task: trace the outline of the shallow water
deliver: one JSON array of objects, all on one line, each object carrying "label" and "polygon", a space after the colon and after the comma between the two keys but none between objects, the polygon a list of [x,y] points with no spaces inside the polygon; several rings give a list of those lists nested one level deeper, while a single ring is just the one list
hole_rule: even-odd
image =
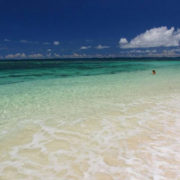
[{"label": "shallow water", "polygon": [[[14,63],[8,62],[0,62],[0,139],[1,143],[0,150],[0,179],[56,179],[69,180],[73,179],[98,180],[115,179],[113,180],[126,179],[180,179],[179,168],[180,170],[180,130],[180,61],[131,60],[119,61],[89,61],[48,61],[44,62],[40,61],[20,61]],[[152,69],[156,69],[157,73],[154,77],[151,73]]]}]

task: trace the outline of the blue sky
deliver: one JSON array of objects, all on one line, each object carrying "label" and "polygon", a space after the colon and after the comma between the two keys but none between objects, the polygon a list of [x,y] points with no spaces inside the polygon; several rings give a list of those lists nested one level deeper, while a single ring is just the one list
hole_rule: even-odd
[{"label": "blue sky", "polygon": [[109,57],[122,56],[178,56],[180,52],[179,42],[180,40],[180,13],[179,9],[180,5],[180,0],[92,0],[31,0],[27,1],[21,0],[0,0],[0,58],[42,58],[65,57],[101,57],[105,56]]}]

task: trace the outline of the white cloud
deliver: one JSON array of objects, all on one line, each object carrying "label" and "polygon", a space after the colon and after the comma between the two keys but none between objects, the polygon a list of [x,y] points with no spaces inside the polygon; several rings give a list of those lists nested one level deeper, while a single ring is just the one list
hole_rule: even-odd
[{"label": "white cloud", "polygon": [[45,57],[41,54],[39,53],[35,53],[37,54],[32,54],[28,55],[28,58],[32,58],[33,59],[37,58],[37,59]]},{"label": "white cloud", "polygon": [[53,50],[51,49],[46,50],[49,52],[50,52]]},{"label": "white cloud", "polygon": [[100,49],[99,50],[103,49],[110,48],[110,46],[104,46],[100,44],[101,45],[96,46],[96,49]]},{"label": "white cloud", "polygon": [[36,59],[37,57],[37,59],[42,58],[44,58],[44,55],[39,53],[26,55],[25,53],[18,53],[14,54],[9,54],[5,56],[5,59],[30,59],[28,58],[32,59]]},{"label": "white cloud", "polygon": [[27,57],[25,53],[17,53],[15,54],[9,54],[4,57],[7,59],[22,59]]},{"label": "white cloud", "polygon": [[81,48],[79,49],[83,50],[90,49],[92,47],[90,46],[81,46]]},{"label": "white cloud", "polygon": [[126,38],[121,38],[119,43],[122,45],[125,44],[129,43],[128,42]]},{"label": "white cloud", "polygon": [[61,43],[58,41],[54,41],[53,44],[57,46],[58,45]]},{"label": "white cloud", "polygon": [[153,28],[133,38],[129,43],[126,38],[121,38],[119,42],[121,48],[141,48],[158,47],[168,47],[179,46],[180,42],[180,29],[175,30],[174,26],[169,29],[165,26],[161,27],[155,28]]},{"label": "white cloud", "polygon": [[132,53],[137,54],[135,53],[144,54],[151,53],[155,53],[158,51],[155,49],[131,49],[133,50],[128,50],[127,53]]},{"label": "white cloud", "polygon": [[179,55],[178,48],[170,49],[172,48],[164,48],[162,49],[131,49],[125,50],[120,52],[122,57],[179,57],[180,53]]}]

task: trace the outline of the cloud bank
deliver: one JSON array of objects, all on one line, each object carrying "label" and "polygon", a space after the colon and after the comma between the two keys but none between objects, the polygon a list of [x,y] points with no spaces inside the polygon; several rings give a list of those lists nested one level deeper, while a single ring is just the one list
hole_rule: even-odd
[{"label": "cloud bank", "polygon": [[17,59],[26,58],[26,54],[24,53],[18,53],[14,54],[9,54],[4,57],[7,59]]},{"label": "cloud bank", "polygon": [[31,54],[26,57],[34,59],[36,58],[39,59],[39,58],[43,58],[44,56],[42,54],[38,53],[34,54]]},{"label": "cloud bank", "polygon": [[[35,59],[38,58],[36,59],[44,58],[44,55],[39,53],[34,54],[30,54],[28,55],[24,53],[17,53],[15,54],[9,54],[5,56],[4,57],[6,59]],[[3,57],[1,58],[2,60],[3,58]]]},{"label": "cloud bank", "polygon": [[180,29],[175,30],[174,26],[169,29],[165,26],[161,26],[163,27],[153,28],[137,36],[128,42],[126,38],[121,38],[119,42],[120,48],[144,48],[161,47],[172,47],[179,46],[180,44]]}]

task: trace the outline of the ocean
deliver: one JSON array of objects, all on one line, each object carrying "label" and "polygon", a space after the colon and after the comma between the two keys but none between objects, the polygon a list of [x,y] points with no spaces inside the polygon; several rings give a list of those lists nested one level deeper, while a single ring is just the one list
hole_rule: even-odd
[{"label": "ocean", "polygon": [[[24,60],[0,61],[0,180],[6,180],[83,180],[176,180],[180,179],[180,86],[180,59],[120,59],[87,59],[65,60]],[[152,69],[156,69],[156,75],[152,75]]]}]

